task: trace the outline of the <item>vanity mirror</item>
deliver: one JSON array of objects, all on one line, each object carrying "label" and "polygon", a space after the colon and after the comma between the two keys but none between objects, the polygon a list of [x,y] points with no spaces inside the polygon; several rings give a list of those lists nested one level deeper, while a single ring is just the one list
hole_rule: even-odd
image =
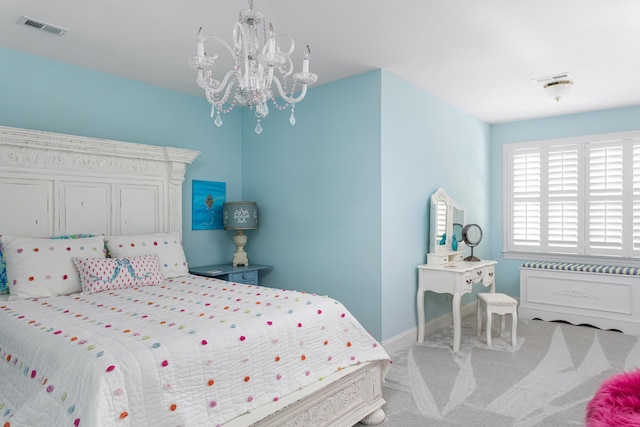
[{"label": "vanity mirror", "polygon": [[430,201],[431,208],[430,217],[429,255],[433,256],[437,256],[437,262],[458,260],[458,254],[463,252],[458,250],[458,245],[463,242],[462,232],[465,221],[465,210],[459,205],[441,188],[432,194]]},{"label": "vanity mirror", "polygon": [[471,249],[471,255],[463,260],[467,261],[471,261],[476,262],[481,260],[473,255],[473,251],[474,247],[478,245],[482,239],[483,235],[482,230],[479,225],[475,224],[469,224],[464,226],[462,230],[462,237],[464,241]]},{"label": "vanity mirror", "polygon": [[462,233],[465,220],[464,215],[464,210],[453,204],[452,211],[452,236],[456,236],[457,243],[462,242]]}]

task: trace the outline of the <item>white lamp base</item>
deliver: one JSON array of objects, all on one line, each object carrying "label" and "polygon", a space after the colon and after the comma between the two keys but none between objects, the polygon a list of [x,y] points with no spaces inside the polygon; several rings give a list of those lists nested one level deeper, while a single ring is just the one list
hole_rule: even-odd
[{"label": "white lamp base", "polygon": [[242,230],[237,230],[236,234],[233,237],[233,241],[237,248],[234,254],[233,263],[234,267],[239,265],[248,266],[249,264],[248,257],[246,251],[243,249],[247,242],[247,236],[243,234]]}]

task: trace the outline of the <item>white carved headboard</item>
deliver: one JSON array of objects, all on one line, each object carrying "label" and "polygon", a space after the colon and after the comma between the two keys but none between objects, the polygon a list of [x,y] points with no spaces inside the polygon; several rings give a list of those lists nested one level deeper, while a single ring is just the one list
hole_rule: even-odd
[{"label": "white carved headboard", "polygon": [[126,235],[182,231],[182,185],[187,165],[199,155],[198,151],[169,147],[163,147],[13,128],[0,126],[0,233],[30,237],[39,237],[83,233],[113,235]]}]

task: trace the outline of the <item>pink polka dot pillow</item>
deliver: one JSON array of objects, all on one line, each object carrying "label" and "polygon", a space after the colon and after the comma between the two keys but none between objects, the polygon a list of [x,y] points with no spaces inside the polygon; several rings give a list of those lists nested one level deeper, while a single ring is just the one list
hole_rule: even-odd
[{"label": "pink polka dot pillow", "polygon": [[163,280],[157,255],[146,255],[132,258],[73,258],[74,262],[80,275],[82,292],[86,294],[91,294],[99,292],[138,287],[161,285]]},{"label": "pink polka dot pillow", "polygon": [[131,257],[145,255],[157,255],[159,259],[161,272],[165,279],[175,278],[188,275],[188,267],[181,240],[178,233],[158,233],[154,234],[127,236],[109,236],[105,237],[105,242],[108,252],[111,257]]},{"label": "pink polka dot pillow", "polygon": [[18,299],[54,296],[80,292],[81,288],[79,276],[72,259],[76,257],[97,258],[104,258],[104,236],[63,240],[55,240],[47,238],[28,238],[3,235],[0,239],[3,249],[6,265],[7,280],[10,293],[10,299]]}]

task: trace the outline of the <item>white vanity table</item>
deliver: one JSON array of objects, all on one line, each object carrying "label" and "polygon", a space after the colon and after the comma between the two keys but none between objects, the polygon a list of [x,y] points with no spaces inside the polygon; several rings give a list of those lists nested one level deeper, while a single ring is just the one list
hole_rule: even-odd
[{"label": "white vanity table", "polygon": [[456,250],[452,245],[454,234],[459,245],[457,249],[465,247],[457,233],[461,232],[465,217],[464,210],[453,201],[443,190],[439,189],[431,197],[431,214],[430,251],[427,257],[427,264],[419,265],[418,270],[419,275],[418,282],[417,302],[418,320],[418,342],[422,343],[424,339],[425,316],[424,305],[424,292],[429,291],[440,293],[447,293],[452,295],[452,309],[454,329],[454,338],[453,349],[456,353],[460,349],[461,333],[461,327],[460,304],[462,295],[470,293],[475,284],[481,284],[491,292],[495,292],[495,267],[496,261],[489,260],[473,261],[464,261],[464,250]]},{"label": "white vanity table", "polygon": [[453,350],[457,352],[460,348],[461,329],[460,303],[462,295],[472,292],[473,284],[481,284],[485,287],[490,287],[490,292],[495,292],[494,274],[496,261],[483,260],[478,262],[460,261],[440,265],[432,264],[418,265],[419,281],[417,297],[418,323],[418,342],[422,343],[424,339],[425,314],[424,307],[424,291],[432,291],[438,293],[447,293],[453,295],[452,304],[452,309],[454,329],[454,339]]}]

